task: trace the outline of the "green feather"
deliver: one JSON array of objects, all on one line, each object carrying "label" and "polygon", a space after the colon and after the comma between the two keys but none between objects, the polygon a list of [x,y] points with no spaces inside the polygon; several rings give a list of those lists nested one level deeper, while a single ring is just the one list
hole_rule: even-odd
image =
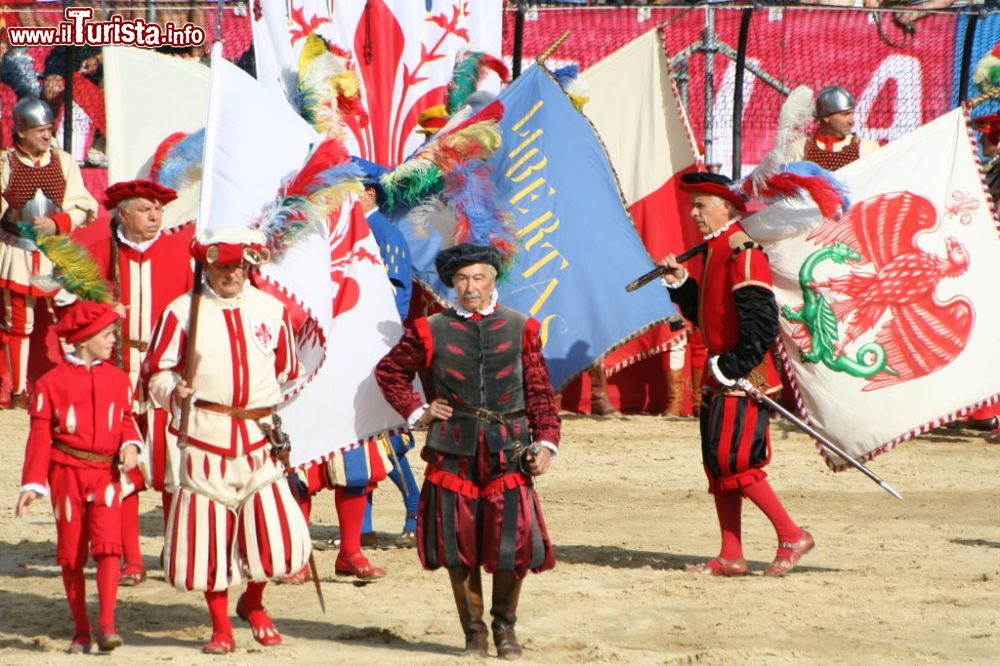
[{"label": "green feather", "polygon": [[466,99],[475,91],[482,76],[482,67],[480,61],[481,52],[472,52],[462,56],[456,64],[453,73],[452,78],[448,85],[447,94],[447,111],[450,116],[462,107]]},{"label": "green feather", "polygon": [[86,249],[77,243],[67,234],[47,234],[39,236],[33,224],[28,222],[18,222],[21,236],[34,242],[54,266],[52,277],[67,291],[84,300],[99,302],[112,302],[111,291],[101,272],[100,268]]},{"label": "green feather", "polygon": [[437,165],[431,162],[417,159],[410,163],[406,163],[389,174],[381,181],[386,194],[386,204],[389,210],[395,210],[399,208],[413,208],[428,197],[444,190],[444,180],[442,171]]}]

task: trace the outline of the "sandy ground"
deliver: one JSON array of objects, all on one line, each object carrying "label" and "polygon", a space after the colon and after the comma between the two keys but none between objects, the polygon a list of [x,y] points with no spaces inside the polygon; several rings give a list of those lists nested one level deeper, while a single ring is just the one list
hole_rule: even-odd
[{"label": "sandy ground", "polygon": [[[997,663],[1000,659],[1000,449],[969,433],[937,433],[909,443],[871,465],[906,497],[900,503],[859,474],[828,472],[808,440],[777,423],[771,478],[795,518],[814,533],[818,546],[791,575],[775,580],[759,575],[774,554],[775,540],[770,524],[750,505],[744,509],[745,544],[755,575],[740,579],[704,579],[685,573],[684,566],[715,554],[719,542],[714,512],[699,462],[696,422],[638,415],[600,420],[566,415],[561,458],[538,486],[559,559],[556,570],[526,581],[518,627],[528,663],[793,664]],[[210,633],[200,594],[177,592],[163,583],[158,564],[161,518],[156,496],[143,494],[143,548],[151,577],[142,587],[121,589],[117,622],[127,644],[104,660],[117,662],[238,663],[317,663],[330,661],[428,663],[457,662],[462,641],[445,574],[421,571],[414,550],[371,551],[370,558],[390,571],[386,579],[364,586],[333,577],[335,552],[317,552],[328,609],[322,615],[312,587],[270,586],[265,601],[285,639],[284,646],[265,650],[254,644],[248,627],[234,617],[238,652],[226,658],[203,657],[197,650]],[[0,527],[0,663],[64,663],[72,624],[53,557],[54,525],[47,502],[36,503],[28,519],[12,518],[26,432],[23,413],[1,412],[0,419],[4,519]],[[384,541],[391,541],[402,521],[402,504],[395,488],[387,484],[377,496],[376,524]],[[327,539],[336,531],[331,496],[316,501],[314,538]],[[92,568],[87,578],[92,614],[97,612]]]}]

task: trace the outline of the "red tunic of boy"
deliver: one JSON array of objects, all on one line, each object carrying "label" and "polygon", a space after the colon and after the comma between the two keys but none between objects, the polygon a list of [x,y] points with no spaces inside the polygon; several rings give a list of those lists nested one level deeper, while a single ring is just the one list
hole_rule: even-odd
[{"label": "red tunic of boy", "polygon": [[[66,362],[47,372],[36,382],[29,406],[31,423],[22,476],[22,498],[17,505],[19,516],[26,505],[24,494],[51,495],[57,531],[57,561],[61,565],[66,594],[77,627],[71,651],[83,651],[89,647],[91,628],[87,615],[83,569],[88,559],[88,545],[97,565],[97,578],[101,609],[97,640],[103,651],[122,644],[113,627],[121,544],[120,513],[121,491],[116,456],[128,445],[141,449],[141,439],[132,416],[130,383],[126,372],[96,358],[90,364],[70,353]],[[68,309],[56,330],[70,343],[84,342],[108,328],[119,317],[108,305],[79,301]]]}]

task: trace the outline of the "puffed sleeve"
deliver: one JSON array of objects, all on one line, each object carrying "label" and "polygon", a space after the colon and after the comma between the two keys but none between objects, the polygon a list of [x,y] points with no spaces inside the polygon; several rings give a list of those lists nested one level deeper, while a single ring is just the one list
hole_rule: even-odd
[{"label": "puffed sleeve", "polygon": [[376,365],[375,378],[384,396],[389,403],[400,415],[408,418],[424,405],[423,397],[413,389],[413,381],[418,370],[429,367],[433,356],[433,347],[429,323],[425,317],[414,321],[412,327],[407,328],[399,342]]},{"label": "puffed sleeve", "polygon": [[550,444],[554,447],[558,447],[560,439],[561,422],[545,359],[543,355],[540,334],[540,326],[537,320],[529,319],[525,328],[522,350],[525,398],[525,405],[534,441]]}]

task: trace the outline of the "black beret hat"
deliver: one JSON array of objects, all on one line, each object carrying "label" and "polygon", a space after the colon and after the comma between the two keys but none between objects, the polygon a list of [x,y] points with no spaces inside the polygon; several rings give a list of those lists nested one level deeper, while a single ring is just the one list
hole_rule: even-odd
[{"label": "black beret hat", "polygon": [[502,258],[498,249],[492,246],[477,245],[468,243],[461,243],[439,252],[435,260],[435,266],[442,281],[447,285],[451,286],[454,275],[460,269],[473,264],[487,264],[492,265],[500,275],[502,263]]}]

